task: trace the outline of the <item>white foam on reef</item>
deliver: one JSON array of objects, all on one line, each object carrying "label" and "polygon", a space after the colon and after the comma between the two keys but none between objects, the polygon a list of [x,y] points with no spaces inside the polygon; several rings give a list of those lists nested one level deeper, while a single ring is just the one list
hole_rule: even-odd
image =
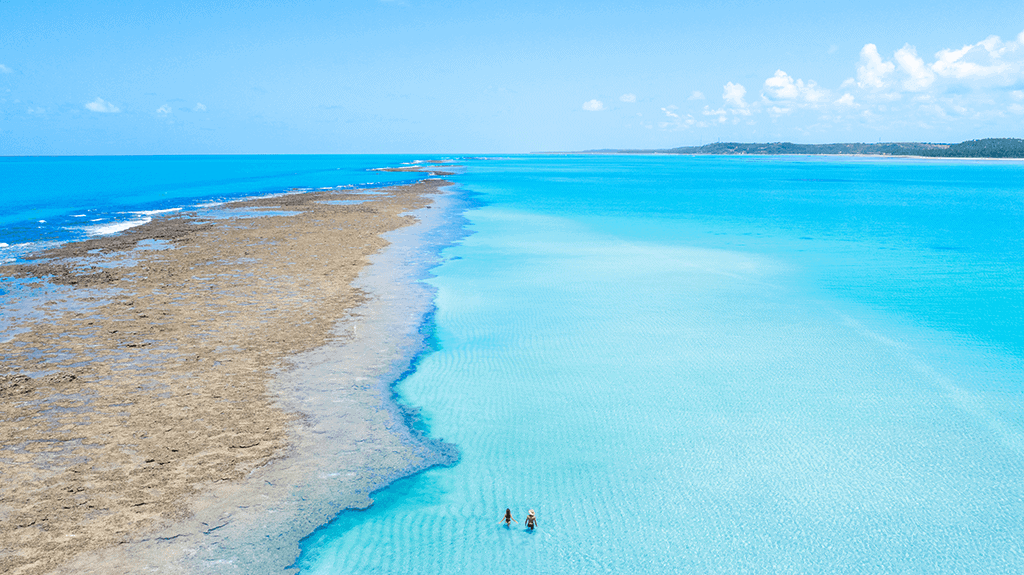
[{"label": "white foam on reef", "polygon": [[6,243],[0,242],[0,263],[6,264],[17,261],[19,257],[30,253],[44,250],[59,245],[61,242],[53,241],[40,241],[38,242],[28,242],[18,243],[11,245]]},{"label": "white foam on reef", "polygon": [[115,222],[85,227],[84,230],[88,235],[93,236],[107,235],[124,231],[128,229],[148,223],[153,220],[147,216],[142,218],[126,221]]},{"label": "white foam on reef", "polygon": [[172,213],[180,211],[184,208],[178,207],[176,208],[162,209],[158,210],[138,211],[127,212],[136,215],[148,216],[161,214]]},{"label": "white foam on reef", "polygon": [[294,188],[284,191],[246,196],[217,201],[209,201],[192,205],[191,207],[195,209],[200,209],[213,208],[230,203],[272,198],[297,193],[306,193],[314,190],[310,188]]}]

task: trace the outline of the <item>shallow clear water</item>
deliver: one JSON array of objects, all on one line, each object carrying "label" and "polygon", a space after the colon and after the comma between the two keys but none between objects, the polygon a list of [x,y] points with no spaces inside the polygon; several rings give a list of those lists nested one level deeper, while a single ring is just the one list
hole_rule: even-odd
[{"label": "shallow clear water", "polygon": [[[435,270],[437,348],[397,388],[403,401],[420,408],[432,435],[459,444],[462,461],[406,479],[375,495],[378,504],[363,512],[347,512],[306,539],[298,565],[304,573],[479,573],[508,570],[536,573],[835,573],[1004,573],[1024,571],[1024,258],[1020,163],[810,158],[522,157],[472,162],[457,180],[484,204],[465,213],[474,234],[445,252],[446,262]],[[537,510],[538,530],[530,534],[521,525],[528,508]],[[508,529],[498,524],[506,506],[521,523]]]}]

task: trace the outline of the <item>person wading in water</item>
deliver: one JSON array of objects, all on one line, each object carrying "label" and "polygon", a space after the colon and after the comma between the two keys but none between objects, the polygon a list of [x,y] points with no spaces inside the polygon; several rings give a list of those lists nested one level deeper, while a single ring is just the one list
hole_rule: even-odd
[{"label": "person wading in water", "polygon": [[511,516],[511,512],[509,508],[507,508],[504,516],[502,520],[506,527],[510,527],[510,523],[513,522],[519,523]]},{"label": "person wading in water", "polygon": [[532,531],[536,528],[536,518],[534,510],[530,509],[528,514],[525,520],[525,525]]}]

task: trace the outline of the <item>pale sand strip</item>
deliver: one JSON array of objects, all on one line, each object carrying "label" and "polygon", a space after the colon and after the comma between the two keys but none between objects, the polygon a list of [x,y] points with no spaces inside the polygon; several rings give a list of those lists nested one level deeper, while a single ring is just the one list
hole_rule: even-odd
[{"label": "pale sand strip", "polygon": [[[160,219],[114,238],[66,246],[50,254],[50,262],[23,268],[0,268],[0,273],[50,274],[54,282],[75,287],[64,294],[70,303],[58,305],[52,291],[40,297],[53,303],[3,311],[23,318],[18,335],[0,345],[0,476],[0,572],[167,573],[279,573],[296,558],[298,540],[342,509],[368,505],[368,492],[399,476],[445,460],[445,451],[409,434],[390,402],[388,383],[406,367],[418,343],[417,327],[431,300],[426,287],[413,281],[430,263],[423,239],[450,221],[452,205],[438,189],[447,182],[432,180],[387,190],[386,196],[317,191],[239,203],[231,206],[295,211],[296,215],[221,220],[199,225],[189,216]],[[165,238],[173,249],[132,250],[139,239]],[[379,235],[414,222],[413,209],[422,223],[389,233],[393,246]],[[328,205],[323,200],[366,199],[356,205]],[[97,260],[124,265],[90,270]],[[370,256],[380,263],[363,269]]]}]

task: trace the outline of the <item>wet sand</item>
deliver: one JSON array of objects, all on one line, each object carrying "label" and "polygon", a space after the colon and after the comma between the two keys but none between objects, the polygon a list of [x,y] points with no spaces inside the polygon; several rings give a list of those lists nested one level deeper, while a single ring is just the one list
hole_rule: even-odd
[{"label": "wet sand", "polygon": [[223,205],[216,219],[194,213],[162,218],[115,236],[66,245],[38,255],[36,263],[0,267],[0,275],[25,278],[11,298],[0,331],[0,573],[282,573],[296,559],[299,539],[344,509],[370,505],[369,492],[397,478],[456,457],[450,448],[411,433],[390,397],[390,383],[409,366],[424,337],[416,330],[430,305],[430,293],[416,281],[430,255],[422,237],[443,228],[453,212],[440,179],[361,194],[354,190],[296,193]]}]

